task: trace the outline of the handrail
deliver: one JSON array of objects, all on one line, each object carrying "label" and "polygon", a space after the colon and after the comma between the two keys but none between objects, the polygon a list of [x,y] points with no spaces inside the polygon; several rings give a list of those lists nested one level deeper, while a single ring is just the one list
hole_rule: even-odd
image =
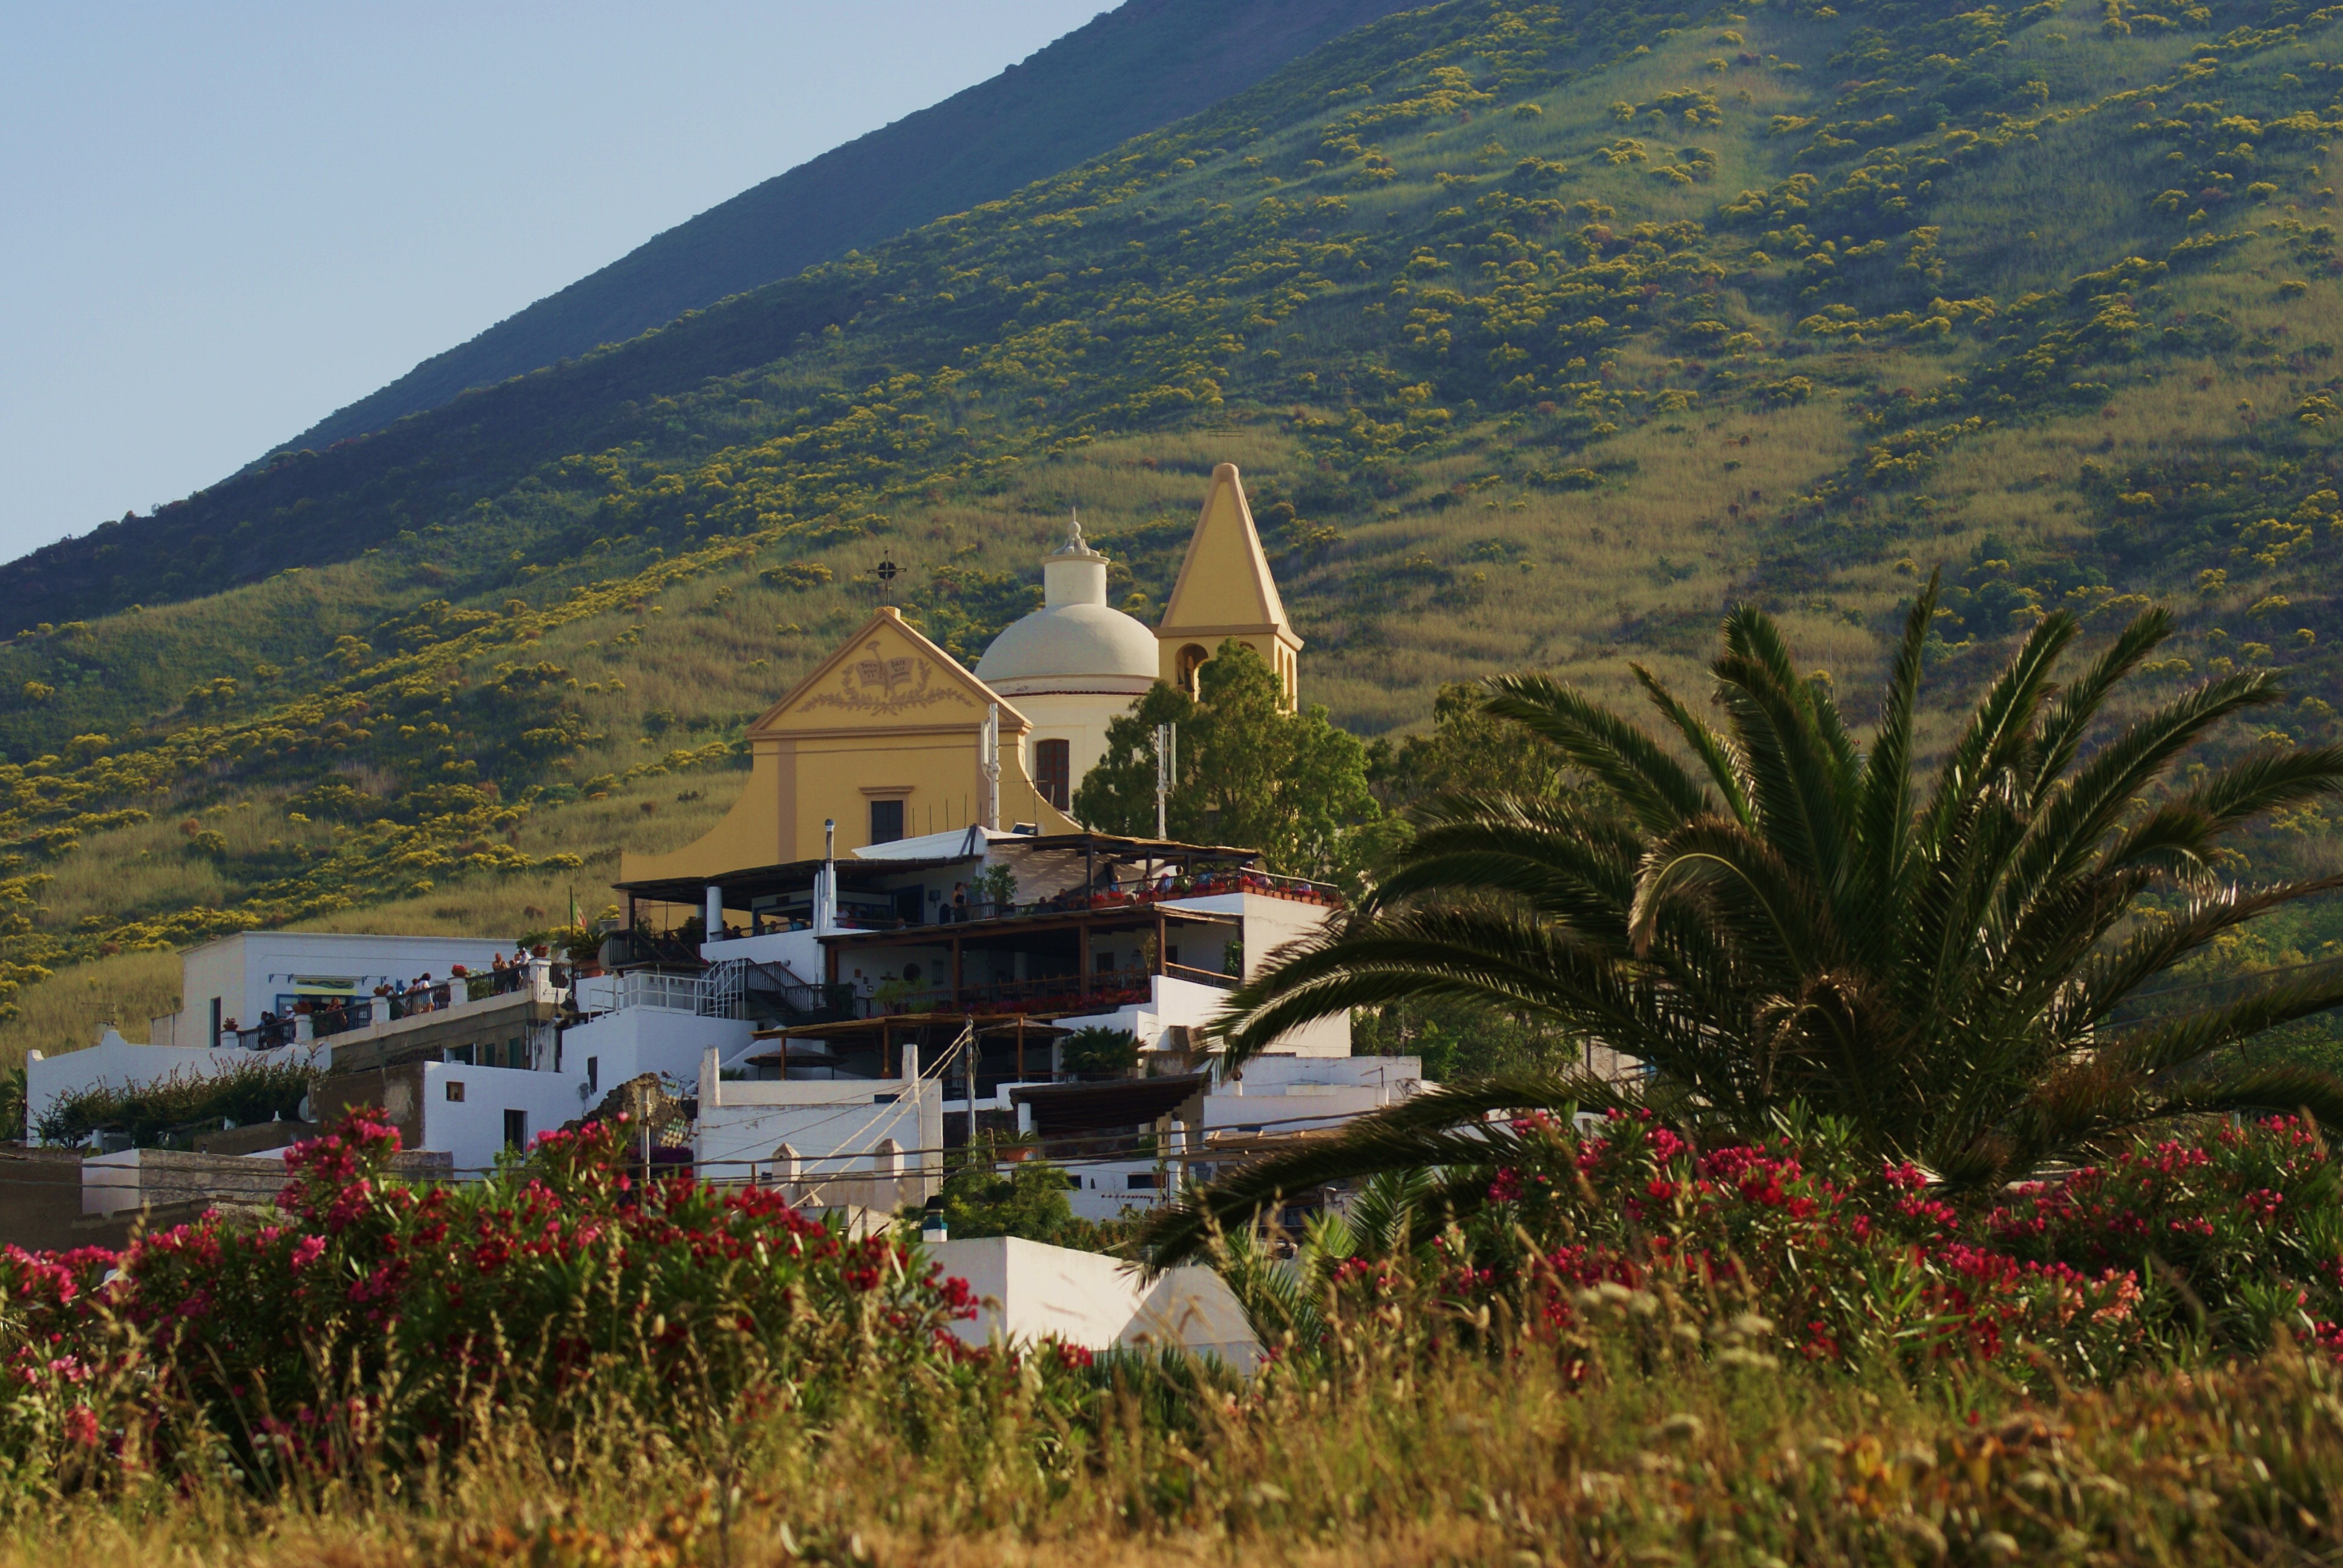
[{"label": "handrail", "polygon": [[1162,971],[1166,978],[1175,979],[1208,985],[1225,990],[1233,990],[1242,983],[1240,978],[1222,971],[1212,970],[1166,961],[1162,966]]},{"label": "handrail", "polygon": [[1021,1012],[1080,1012],[1110,1010],[1148,998],[1152,970],[1142,967],[1090,972],[1086,990],[1081,976],[1068,974],[1018,980],[964,982],[956,990],[948,985],[900,993],[882,1002],[875,995],[854,997],[854,1016],[868,1019],[910,1013],[985,1009]]}]

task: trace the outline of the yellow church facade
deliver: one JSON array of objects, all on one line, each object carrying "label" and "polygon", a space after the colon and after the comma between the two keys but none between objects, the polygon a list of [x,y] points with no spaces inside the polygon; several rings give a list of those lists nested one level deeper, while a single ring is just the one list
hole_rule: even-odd
[{"label": "yellow church facade", "polygon": [[1071,814],[1071,793],[1104,753],[1106,724],[1130,709],[1157,678],[1194,689],[1197,670],[1224,638],[1234,638],[1258,650],[1297,699],[1300,640],[1287,618],[1234,465],[1215,468],[1197,525],[1161,623],[1152,629],[1106,604],[1107,561],[1072,528],[1065,544],[1042,562],[1045,606],[1001,632],[972,671],[922,635],[893,606],[883,607],[748,729],[752,770],[730,812],[699,841],[669,853],[623,856],[620,883],[692,879],[849,853],[879,843],[979,827],[1001,832],[1022,827],[1046,836],[1081,829]]}]

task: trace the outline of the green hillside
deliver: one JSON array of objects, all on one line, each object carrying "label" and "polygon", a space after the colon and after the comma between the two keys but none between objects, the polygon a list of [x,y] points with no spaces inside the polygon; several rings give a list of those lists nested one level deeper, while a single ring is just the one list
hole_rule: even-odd
[{"label": "green hillside", "polygon": [[[1242,465],[1302,635],[1305,693],[1363,732],[1420,723],[1442,681],[1534,664],[1616,695],[1636,658],[1691,685],[1723,603],[1765,601],[1860,714],[1898,604],[1940,563],[1953,584],[1932,691],[1949,703],[2026,620],[2056,604],[2107,620],[2152,595],[2184,607],[2187,634],[2158,672],[2169,681],[2251,660],[2289,667],[2302,704],[2269,719],[2291,741],[2333,738],[2343,626],[2322,578],[2338,551],[2343,286],[2331,216],[2340,11],[2278,5],[1967,11],[1890,1],[1638,12],[1622,5],[1450,4],[1353,33],[1204,115],[994,203],[585,357],[0,569],[0,599],[34,628],[0,648],[1,959],[30,979],[13,1040],[49,1046],[116,994],[168,1001],[158,947],[259,920],[506,924],[599,896],[616,846],[680,843],[729,800],[738,729],[869,606],[862,573],[885,551],[910,568],[912,612],[964,651],[1035,598],[1033,560],[1076,503],[1135,608],[1160,602],[1213,461]],[[2328,822],[2308,812],[2275,852],[2286,865],[2335,859]]]},{"label": "green hillside", "polygon": [[699,308],[1016,188],[1137,134],[1180,119],[1257,80],[1331,37],[1403,7],[1403,0],[1126,0],[992,78],[828,152],[710,208],[324,419],[287,445],[317,448],[380,428],[405,415],[442,405],[467,388],[486,386],[659,326],[686,310]]}]

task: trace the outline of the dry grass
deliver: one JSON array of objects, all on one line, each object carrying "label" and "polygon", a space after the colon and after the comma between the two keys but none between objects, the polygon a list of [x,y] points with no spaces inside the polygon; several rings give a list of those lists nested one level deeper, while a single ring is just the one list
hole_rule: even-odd
[{"label": "dry grass", "polygon": [[0,1564],[76,1565],[140,1558],[189,1564],[1435,1564],[1496,1563],[1799,1564],[2302,1563],[2328,1560],[2343,1507],[2343,1432],[2334,1417],[2335,1373],[2288,1356],[2195,1374],[2148,1373],[2031,1408],[1954,1374],[1924,1388],[1791,1372],[1697,1370],[1567,1387],[1546,1352],[1494,1362],[1385,1360],[1272,1384],[1227,1407],[1205,1400],[1169,1425],[1128,1397],[1068,1421],[1031,1412],[934,1412],[920,1444],[850,1414],[818,1435],[753,1421],[721,1441],[685,1446],[613,1431],[608,1452],[559,1466],[528,1432],[489,1429],[462,1462],[402,1488],[368,1476],[273,1507],[204,1485],[25,1510],[0,1550]]},{"label": "dry grass", "polygon": [[104,1028],[112,1024],[132,1041],[146,1041],[151,1018],[176,1010],[182,969],[175,952],[126,952],[65,969],[48,980],[25,985],[14,1000],[17,1016],[0,1024],[0,1072],[21,1064],[27,1050],[36,1049],[53,1054],[94,1044]]}]

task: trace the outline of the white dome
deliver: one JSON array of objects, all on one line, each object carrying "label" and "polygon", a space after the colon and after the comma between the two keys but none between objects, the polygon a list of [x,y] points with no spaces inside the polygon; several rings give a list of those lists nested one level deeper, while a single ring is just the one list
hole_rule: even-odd
[{"label": "white dome", "polygon": [[[1136,681],[1135,692],[1143,692],[1160,673],[1159,644],[1153,633],[1137,619],[1103,605],[1078,604],[1048,607],[1018,620],[997,636],[975,668],[978,678],[1006,695],[1052,689],[1122,689],[1125,683]],[[1110,680],[1118,683],[1111,688],[1097,683]]]},{"label": "white dome", "polygon": [[1077,521],[1065,545],[1044,563],[1046,606],[1010,625],[993,640],[975,667],[977,677],[1006,696],[1081,691],[1141,695],[1157,678],[1160,669],[1159,644],[1154,633],[1141,622],[1106,605],[1106,560],[1083,542]]}]

